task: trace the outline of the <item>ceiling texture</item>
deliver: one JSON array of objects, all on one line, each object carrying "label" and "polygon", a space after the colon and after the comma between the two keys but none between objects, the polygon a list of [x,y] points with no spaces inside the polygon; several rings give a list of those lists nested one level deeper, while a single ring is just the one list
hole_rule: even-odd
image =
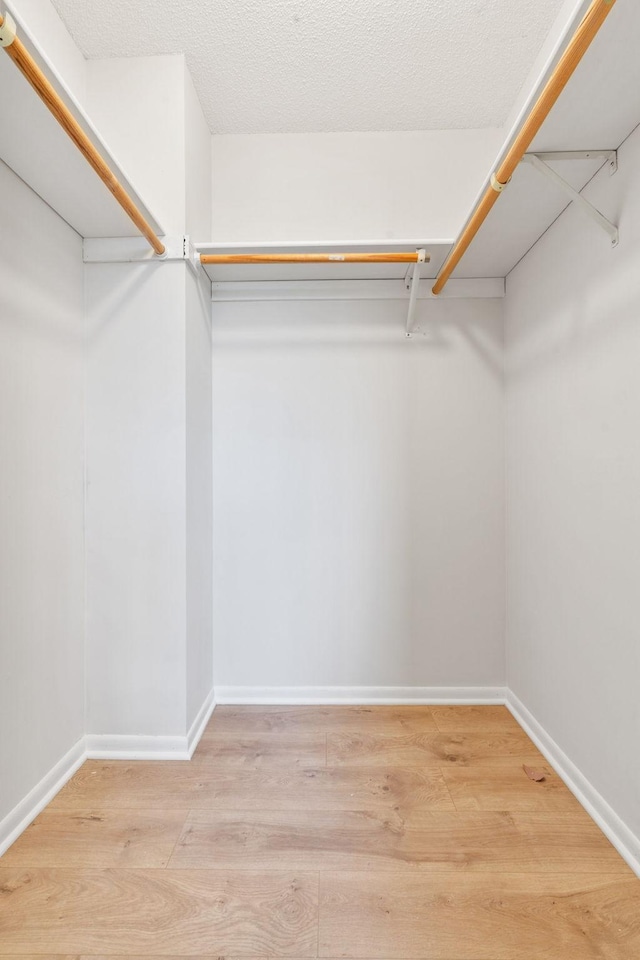
[{"label": "ceiling texture", "polygon": [[560,8],[561,0],[367,0],[112,0],[52,0],[84,56],[88,59],[184,53],[212,133],[229,134],[421,130],[502,126]]}]

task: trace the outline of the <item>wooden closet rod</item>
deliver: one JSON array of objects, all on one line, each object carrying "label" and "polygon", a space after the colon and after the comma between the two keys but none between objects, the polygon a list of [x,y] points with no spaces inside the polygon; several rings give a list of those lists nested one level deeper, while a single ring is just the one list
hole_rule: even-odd
[{"label": "wooden closet rod", "polygon": [[418,251],[414,252],[346,253],[342,253],[258,254],[201,254],[200,259],[202,264],[260,264],[305,263],[405,263],[430,262],[430,255]]},{"label": "wooden closet rod", "polygon": [[[165,252],[165,247],[134,202],[115,176],[80,125],[35,61],[18,38],[14,37],[3,48],[71,139],[129,217],[150,244],[156,254],[160,255]],[[0,29],[4,24],[4,18],[0,15]]]},{"label": "wooden closet rod", "polygon": [[506,156],[492,177],[491,184],[486,190],[441,269],[432,290],[435,295],[440,293],[471,243],[535,137],[617,0],[593,0],[586,14],[512,144]]}]

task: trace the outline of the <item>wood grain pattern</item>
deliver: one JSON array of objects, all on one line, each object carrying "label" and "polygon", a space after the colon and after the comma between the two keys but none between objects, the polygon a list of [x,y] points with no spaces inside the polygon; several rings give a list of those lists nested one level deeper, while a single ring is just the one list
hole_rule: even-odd
[{"label": "wood grain pattern", "polygon": [[3,869],[0,862],[0,954],[19,951],[37,953],[101,953],[107,942],[111,953],[148,953],[189,955],[237,953],[243,955],[278,954],[303,958],[317,956],[318,874],[302,875],[278,873],[148,870],[93,870],[33,869],[26,871]]},{"label": "wood grain pattern", "polygon": [[522,729],[506,706],[496,705],[472,705],[463,707],[448,705],[434,705],[429,708],[437,728],[441,732],[447,733],[466,732],[489,732],[493,731],[523,733]]},{"label": "wood grain pattern", "polygon": [[92,809],[60,813],[47,809],[33,822],[0,861],[2,868],[16,863],[21,867],[36,866],[81,867],[165,867],[176,844],[182,833],[187,813],[183,811],[102,810]]},{"label": "wood grain pattern", "polygon": [[87,761],[67,783],[49,805],[48,810],[72,810],[98,806],[104,809],[136,808],[149,810],[160,809],[189,809],[199,803],[207,805],[213,794],[210,771],[207,777],[201,766],[189,761],[150,761],[140,762],[118,761]]},{"label": "wood grain pattern", "polygon": [[550,873],[593,872],[618,873],[632,879],[635,875],[602,832],[581,806],[569,813],[544,813],[521,811],[511,811],[510,816],[518,835],[526,840],[531,849],[529,865],[532,869],[542,869]]},{"label": "wood grain pattern", "polygon": [[252,767],[272,766],[283,767],[312,767],[326,764],[326,736],[322,734],[299,735],[288,732],[276,732],[269,734],[254,735],[249,737],[236,734],[221,733],[212,731],[203,736],[193,756],[196,761],[208,760],[215,763],[216,768],[245,766]]},{"label": "wood grain pattern", "polygon": [[522,730],[506,733],[494,732],[480,733],[468,732],[405,734],[401,736],[388,736],[376,734],[330,734],[327,741],[327,760],[329,765],[366,766],[378,765],[400,767],[447,765],[451,764],[464,766],[488,763],[492,765],[515,758],[522,768],[522,763],[544,764],[545,760]]},{"label": "wood grain pattern", "polygon": [[[477,813],[463,814],[421,810],[405,813],[393,810],[326,812],[221,812],[195,811],[190,815],[170,861],[170,868],[199,869],[226,869],[253,868],[281,870],[285,867],[299,871],[400,871],[438,872],[456,870],[486,872],[490,871],[545,872],[551,867],[566,872],[610,872],[632,877],[631,871],[596,827],[591,831],[585,823],[577,827],[572,817],[543,818],[524,815],[519,819],[508,813]],[[563,828],[572,837],[565,846],[562,841]]]},{"label": "wood grain pattern", "polygon": [[369,768],[336,768],[318,767],[301,770],[259,769],[218,770],[210,763],[167,761],[137,763],[101,761],[88,761],[65,786],[49,807],[56,810],[102,805],[106,807],[155,809],[165,807],[173,809],[244,809],[253,810],[274,809],[289,810],[367,809],[371,806],[425,806],[453,811],[454,807],[441,770]]},{"label": "wood grain pattern", "polygon": [[[378,706],[356,705],[320,706],[241,706],[221,705],[217,707],[209,729],[222,733],[242,735],[288,731],[324,734],[344,732],[360,732],[389,734],[408,732],[439,732],[433,716],[433,708],[424,706]],[[501,708],[509,716],[505,708]]]},{"label": "wood grain pattern", "polygon": [[319,957],[424,958],[443,960],[458,957],[464,960],[510,960],[515,954],[521,960],[629,960],[640,955],[640,890],[636,881],[613,876],[585,877],[557,874],[551,876],[507,874],[492,876],[489,884],[485,876],[461,873],[430,877],[422,875],[345,873],[322,873],[320,889]]},{"label": "wood grain pattern", "polygon": [[[261,960],[356,957],[360,960],[626,960],[640,956],[640,883],[506,711],[500,707],[343,707],[243,708],[217,708],[193,762],[87,762],[0,862],[0,960],[31,955],[68,960],[151,960],[155,957]],[[544,783],[532,783],[522,770],[523,759],[547,771]]]},{"label": "wood grain pattern", "polygon": [[[316,253],[227,254],[200,254],[200,260],[203,265],[228,264],[243,264],[334,263],[417,263],[419,258],[416,252],[338,252]],[[430,263],[430,255],[426,254],[423,262]]]},{"label": "wood grain pattern", "polygon": [[402,868],[431,870],[474,867],[500,869],[507,863],[525,860],[531,843],[524,834],[520,837],[510,817],[505,814],[477,814],[464,818],[457,814],[439,812],[431,815],[422,810],[416,815],[381,809],[368,811],[229,812],[221,813],[194,811],[188,819],[170,862],[171,868],[210,868],[215,865],[229,869],[258,866],[262,869],[282,869],[284,863],[297,870],[397,870]]},{"label": "wood grain pattern", "polygon": [[497,810],[541,812],[579,812],[581,808],[578,802],[561,780],[547,764],[540,765],[546,776],[545,782],[536,783],[528,779],[521,766],[515,760],[509,763],[501,762],[493,765],[487,764],[477,767],[469,766],[460,768],[453,765],[441,768],[452,799],[458,811],[481,810],[486,811]]}]

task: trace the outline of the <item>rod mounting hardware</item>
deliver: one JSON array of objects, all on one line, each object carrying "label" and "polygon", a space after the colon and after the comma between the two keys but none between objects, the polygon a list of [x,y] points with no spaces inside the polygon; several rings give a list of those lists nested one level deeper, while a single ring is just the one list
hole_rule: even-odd
[{"label": "rod mounting hardware", "polygon": [[427,262],[426,249],[417,249],[417,259],[413,267],[410,282],[410,290],[409,305],[406,326],[406,334],[407,338],[411,337],[414,329],[415,319],[415,315],[417,304],[420,280],[420,274],[421,264]]},{"label": "rod mounting hardware", "polygon": [[498,180],[495,171],[491,176],[491,186],[496,193],[501,193],[508,185],[511,179],[511,178],[504,183]]},{"label": "rod mounting hardware", "polygon": [[4,16],[4,20],[0,26],[0,47],[9,47],[16,39],[17,30],[15,22],[9,13],[7,11]]},{"label": "rod mounting hardware", "polygon": [[[544,122],[614,6],[616,0],[591,0],[590,6],[574,33],[548,79],[511,142],[495,174],[495,178],[500,185],[507,183],[534,140]],[[461,259],[480,229],[502,192],[494,189],[493,182],[487,185],[439,272],[432,290],[434,296],[440,294]]]},{"label": "rod mounting hardware", "polygon": [[[613,248],[619,244],[619,228],[607,218],[578,191],[544,161],[554,158],[553,155],[545,154],[528,153],[523,157],[524,161],[532,165],[535,169],[565,192],[570,198],[576,204],[608,234]],[[592,151],[590,156],[573,157],[570,159],[593,159],[596,152]],[[610,157],[610,152],[604,152],[606,157]],[[566,155],[561,159],[567,159]]]}]

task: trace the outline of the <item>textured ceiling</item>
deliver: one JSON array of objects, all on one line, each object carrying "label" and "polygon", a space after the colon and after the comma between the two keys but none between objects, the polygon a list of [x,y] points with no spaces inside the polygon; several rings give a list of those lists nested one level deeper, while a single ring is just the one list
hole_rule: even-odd
[{"label": "textured ceiling", "polygon": [[184,53],[211,130],[215,133],[257,133],[414,130],[502,126],[563,0],[355,0],[126,0],[52,0],[85,57],[96,58]]}]

